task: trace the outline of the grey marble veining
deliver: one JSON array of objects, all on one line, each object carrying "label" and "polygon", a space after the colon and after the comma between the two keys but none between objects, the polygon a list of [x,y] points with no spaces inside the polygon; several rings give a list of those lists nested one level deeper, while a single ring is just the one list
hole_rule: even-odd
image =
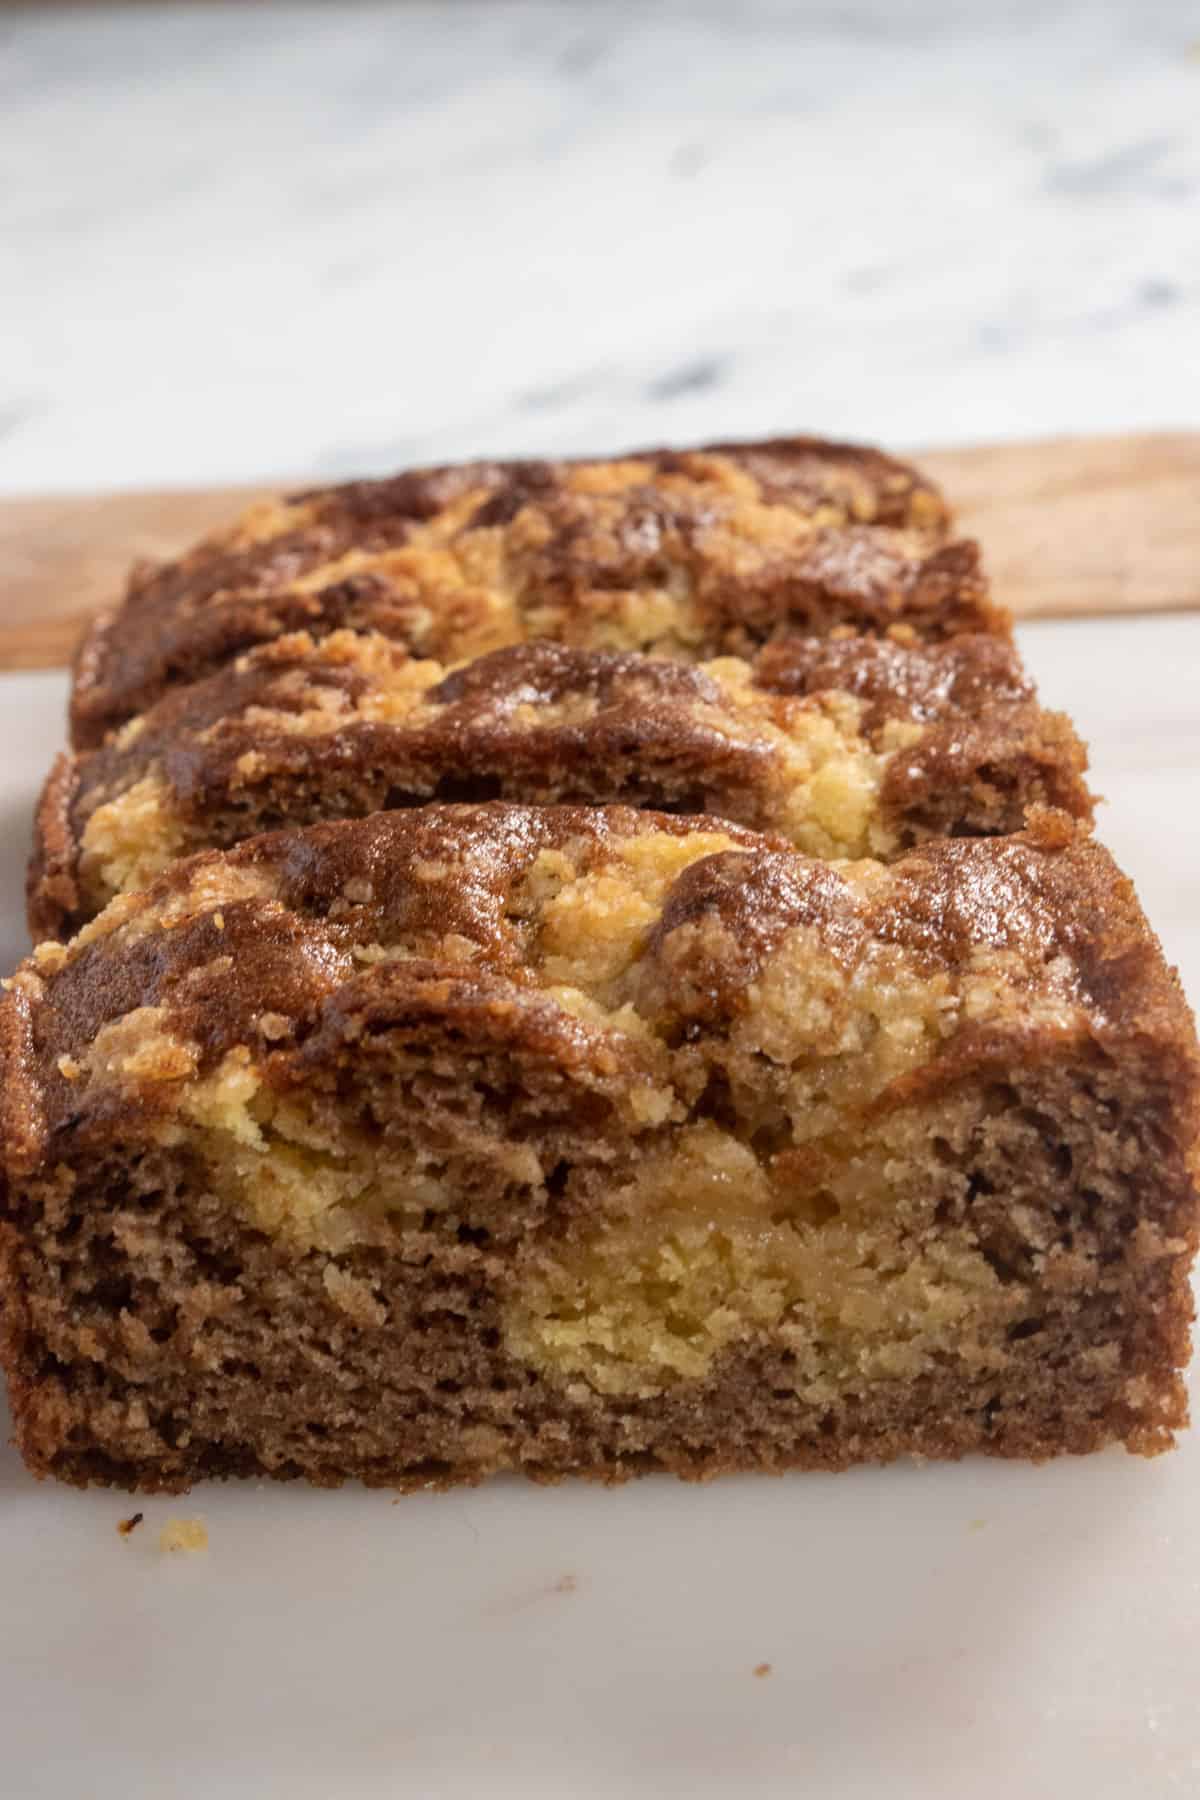
[{"label": "grey marble veining", "polygon": [[0,13],[0,489],[26,491],[350,472],[477,451],[547,451],[801,428],[908,443],[1200,423],[1200,9],[1184,0],[860,0],[812,5],[774,0],[401,0],[401,4],[252,4],[10,9]]}]

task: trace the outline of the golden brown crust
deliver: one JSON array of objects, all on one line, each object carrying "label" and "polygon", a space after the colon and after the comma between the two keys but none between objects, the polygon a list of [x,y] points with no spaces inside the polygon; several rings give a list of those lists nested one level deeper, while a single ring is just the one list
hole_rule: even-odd
[{"label": "golden brown crust", "polygon": [[[938,645],[847,633],[836,639],[791,639],[769,646],[749,669],[727,659],[704,665],[539,642],[510,646],[445,673],[440,664],[413,663],[385,638],[342,632],[320,640],[301,633],[261,647],[213,677],[173,691],[104,747],[55,764],[39,809],[28,889],[34,938],[69,935],[120,889],[139,885],[175,853],[210,846],[226,848],[258,831],[441,799],[488,799],[549,803],[615,803],[719,814],[756,829],[779,830],[810,853],[893,856],[927,835],[975,835],[1020,830],[1035,805],[1090,818],[1083,749],[1065,720],[1042,712],[1009,640],[971,633]],[[97,842],[106,830],[124,849],[101,878]],[[119,835],[114,802],[122,802],[130,819]]]},{"label": "golden brown crust", "polygon": [[833,691],[846,692],[862,704],[864,728],[875,735],[896,718],[926,724],[974,716],[995,705],[1013,706],[1035,699],[1035,690],[1011,640],[1005,635],[966,632],[940,642],[922,642],[901,626],[878,637],[844,628],[822,638],[790,634],[771,641],[755,658],[756,679],[764,688],[783,694],[801,696]]},{"label": "golden brown crust", "polygon": [[[273,1060],[312,1053],[311,1033],[413,1005],[426,1009],[483,1008],[503,991],[505,1033],[531,1036],[547,1054],[622,1059],[629,1045],[563,1014],[540,956],[544,898],[525,887],[530,870],[547,851],[569,851],[574,868],[597,874],[619,861],[625,842],[665,837],[721,846],[683,868],[645,928],[629,996],[655,1022],[699,994],[708,1030],[747,1010],[764,959],[798,924],[815,929],[826,954],[852,963],[869,943],[892,944],[924,972],[961,970],[980,951],[1012,961],[1023,1034],[1042,990],[1062,997],[1086,1035],[1111,1046],[1145,1037],[1186,1063],[1194,1054],[1190,1015],[1128,883],[1105,850],[1051,815],[1032,832],[999,840],[932,841],[859,886],[848,874],[723,821],[590,807],[491,806],[424,807],[257,837],[229,853],[209,852],[173,865],[144,893],[122,897],[65,950],[46,946],[21,969],[1,1010],[8,1039],[3,1119],[11,1167],[38,1160],[65,1123],[82,1132],[97,1108],[103,1125],[117,1100],[104,1086],[82,1087],[58,1067],[85,1050],[112,1021],[143,1008],[166,1008],[163,1031],[198,1047],[196,1068],[208,1068],[234,1046],[257,1041],[258,1021],[266,1013],[281,1022]],[[402,947],[403,957],[363,969],[351,953],[355,944]],[[937,1053],[937,1077],[949,1075],[961,1050],[954,1033]],[[978,1057],[977,1033],[963,1020],[967,1062]]]},{"label": "golden brown crust", "polygon": [[1004,624],[986,592],[973,545],[942,545],[947,517],[940,495],[913,470],[874,451],[802,438],[689,452],[647,452],[606,462],[469,464],[311,492],[258,509],[171,564],[135,568],[123,605],[97,620],[78,652],[72,708],[74,742],[90,747],[174,684],[207,676],[246,649],[291,631],[376,630],[422,654],[450,660],[536,635],[592,647],[659,649],[695,658],[745,649],[789,625],[822,632],[842,621],[877,630],[903,617],[928,637]]}]

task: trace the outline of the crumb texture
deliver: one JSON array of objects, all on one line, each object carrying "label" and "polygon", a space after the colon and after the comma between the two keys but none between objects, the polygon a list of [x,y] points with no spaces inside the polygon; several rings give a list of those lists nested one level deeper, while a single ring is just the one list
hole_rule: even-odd
[{"label": "crumb texture", "polygon": [[206,1551],[209,1546],[207,1527],[202,1519],[185,1517],[171,1517],[162,1527],[159,1538],[159,1547],[165,1553],[194,1553]]},{"label": "crumb texture", "polygon": [[615,808],[491,805],[423,807],[270,835],[173,865],[143,892],[118,897],[68,945],[45,945],[20,970],[0,1010],[9,1199],[7,1353],[25,1456],[67,1477],[175,1486],[207,1470],[378,1480],[473,1479],[496,1468],[620,1475],[653,1465],[697,1475],[728,1467],[830,1466],[899,1454],[1043,1454],[1116,1440],[1152,1452],[1180,1425],[1195,1236],[1196,1055],[1192,1021],[1127,884],[1104,851],[1056,812],[1016,837],[931,840],[896,860],[824,861],[728,821]]}]

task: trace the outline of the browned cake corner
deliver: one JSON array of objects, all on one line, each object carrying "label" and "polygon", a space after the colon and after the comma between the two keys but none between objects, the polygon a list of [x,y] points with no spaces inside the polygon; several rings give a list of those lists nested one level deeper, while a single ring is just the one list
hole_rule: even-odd
[{"label": "browned cake corner", "polygon": [[1043,1456],[1116,1442],[1149,1454],[1184,1422],[1190,1263],[1196,1244],[1197,1049],[1190,1014],[1125,881],[1103,850],[1056,818],[1020,838],[930,842],[899,862],[828,865],[724,822],[626,811],[494,806],[416,809],[270,836],[173,866],[146,893],[120,898],[69,946],[41,946],[0,1003],[5,1154],[3,1347],[19,1444],[31,1468],[73,1481],[171,1489],[207,1473],[464,1482],[510,1467],[541,1477],[840,1466],[906,1454]]},{"label": "browned cake corner", "polygon": [[538,635],[591,648],[653,650],[690,660],[747,650],[787,624],[821,632],[840,622],[878,630],[903,617],[930,638],[961,629],[1004,629],[1004,617],[989,600],[973,544],[945,544],[947,512],[937,491],[912,468],[872,450],[799,438],[762,444],[639,453],[610,460],[467,464],[325,489],[262,505],[173,563],[135,569],[123,604],[96,621],[77,656],[72,711],[74,743],[89,748],[176,684],[206,677],[254,645],[302,628],[318,636],[340,628],[378,631],[422,656],[450,662]]},{"label": "browned cake corner", "polygon": [[755,662],[726,657],[699,664],[536,641],[500,649],[454,669],[410,655],[381,634],[340,631],[318,639],[298,633],[257,648],[214,676],[171,691],[97,750],[59,759],[39,806],[29,893],[33,937],[68,936],[118,893],[145,885],[177,855],[235,844],[256,832],[439,800],[501,799],[534,803],[627,803],[676,812],[708,812],[785,836],[809,855],[890,859],[927,836],[993,834],[1022,829],[1032,808],[1053,807],[1090,819],[1083,749],[1065,718],[1041,710],[1009,638],[971,633],[940,643],[846,632],[828,639],[788,638],[769,645]]}]

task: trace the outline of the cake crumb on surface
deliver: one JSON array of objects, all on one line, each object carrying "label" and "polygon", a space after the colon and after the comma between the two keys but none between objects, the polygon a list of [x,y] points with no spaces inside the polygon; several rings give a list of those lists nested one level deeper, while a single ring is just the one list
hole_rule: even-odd
[{"label": "cake crumb on surface", "polygon": [[143,1522],[144,1515],[141,1511],[119,1521],[116,1528],[120,1535],[127,1537]]},{"label": "cake crumb on surface", "polygon": [[753,1673],[756,1678],[765,1678],[770,1676],[773,1671],[771,1663],[767,1662],[762,1662],[755,1666]]},{"label": "cake crumb on surface", "polygon": [[208,1550],[208,1536],[206,1526],[202,1519],[176,1517],[168,1520],[160,1532],[159,1543],[160,1549],[165,1552],[195,1552]]}]

